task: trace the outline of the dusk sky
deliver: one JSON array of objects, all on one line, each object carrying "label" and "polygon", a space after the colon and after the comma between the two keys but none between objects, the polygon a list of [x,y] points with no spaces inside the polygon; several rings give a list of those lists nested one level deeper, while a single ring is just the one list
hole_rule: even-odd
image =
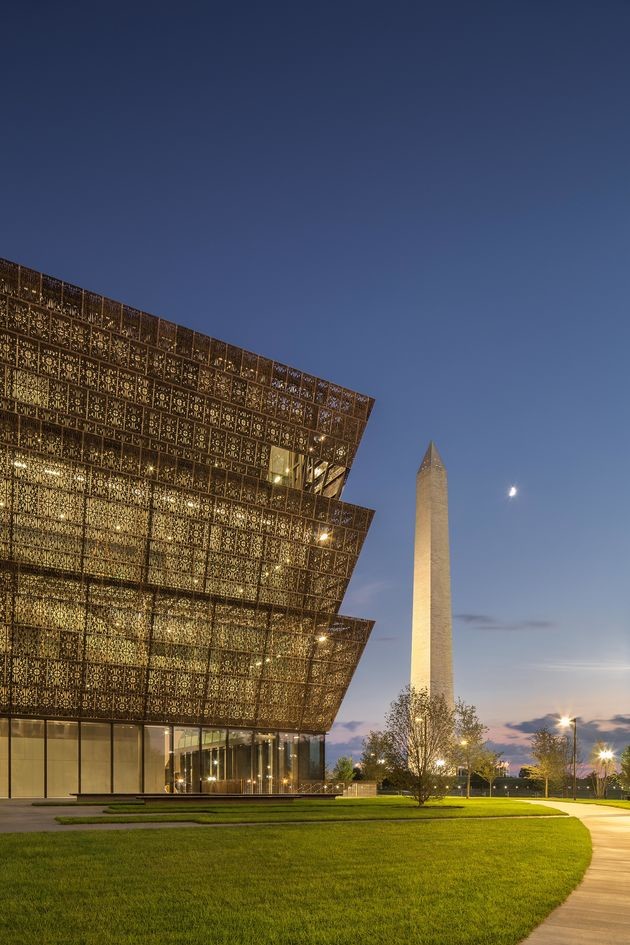
[{"label": "dusk sky", "polygon": [[329,758],[359,747],[409,677],[415,475],[429,440],[434,438],[449,472],[456,694],[475,705],[515,771],[526,755],[527,734],[548,714],[577,713],[589,738],[600,732],[619,750],[630,741],[630,7],[627,2],[320,2],[267,3],[14,4],[3,12],[0,255],[371,395],[377,400],[343,498],[377,511],[341,612],[376,619],[376,626],[329,739]]}]

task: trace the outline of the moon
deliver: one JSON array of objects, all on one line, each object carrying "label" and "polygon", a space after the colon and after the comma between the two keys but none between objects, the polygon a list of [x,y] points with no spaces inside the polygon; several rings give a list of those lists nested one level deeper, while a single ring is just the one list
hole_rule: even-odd
[{"label": "moon", "polygon": [[509,499],[512,499],[516,497],[518,493],[518,488],[514,485],[512,485],[508,490],[507,494]]}]

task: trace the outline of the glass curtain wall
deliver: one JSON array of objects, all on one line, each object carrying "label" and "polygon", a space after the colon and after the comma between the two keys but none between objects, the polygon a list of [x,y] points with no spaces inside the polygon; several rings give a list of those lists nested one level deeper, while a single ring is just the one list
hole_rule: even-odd
[{"label": "glass curtain wall", "polygon": [[112,793],[111,731],[111,726],[107,723],[81,722],[81,793]]},{"label": "glass curtain wall", "polygon": [[142,789],[142,726],[133,724],[113,724],[113,793],[139,793]]},{"label": "glass curtain wall", "polygon": [[255,794],[292,793],[317,789],[324,779],[324,736],[277,732],[119,723],[0,718],[0,797],[20,797],[63,797],[79,792],[86,794],[188,793]]},{"label": "glass curtain wall", "polygon": [[278,783],[276,789],[279,793],[292,793],[298,790],[298,740],[299,736],[291,733],[280,733],[279,737],[278,752]]},{"label": "glass curtain wall", "polygon": [[254,793],[252,771],[252,743],[253,733],[249,731],[230,730],[228,737],[228,750],[231,778],[234,783],[234,793]]},{"label": "glass curtain wall", "polygon": [[231,782],[228,782],[227,759],[227,731],[203,728],[201,732],[201,793],[230,793]]},{"label": "glass curtain wall", "polygon": [[16,798],[43,797],[45,792],[44,763],[44,743],[45,725],[44,721],[28,719],[12,719],[11,724],[11,795]]},{"label": "glass curtain wall", "polygon": [[300,735],[298,742],[298,756],[299,778],[301,782],[308,781],[322,781],[324,777],[324,735]]},{"label": "glass curtain wall", "polygon": [[276,733],[254,733],[254,748],[255,792],[261,794],[275,793],[274,782],[276,776],[277,760],[276,744],[277,738]]},{"label": "glass curtain wall", "polygon": [[65,797],[78,792],[78,723],[67,721],[50,721],[46,721],[46,793],[48,797]]},{"label": "glass curtain wall", "polygon": [[173,785],[173,773],[171,743],[171,727],[159,726],[144,726],[144,793],[172,793]]},{"label": "glass curtain wall", "polygon": [[174,729],[173,756],[173,789],[175,793],[200,793],[200,729],[191,727],[176,727]]},{"label": "glass curtain wall", "polygon": [[8,786],[9,767],[8,763],[9,751],[9,720],[5,718],[0,718],[0,798],[8,798]]}]

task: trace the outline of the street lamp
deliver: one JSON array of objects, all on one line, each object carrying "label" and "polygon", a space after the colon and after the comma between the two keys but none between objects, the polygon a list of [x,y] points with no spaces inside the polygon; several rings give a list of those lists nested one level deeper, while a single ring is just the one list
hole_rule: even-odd
[{"label": "street lamp", "polygon": [[603,794],[604,800],[607,796],[607,782],[609,774],[609,767],[614,767],[612,763],[614,760],[614,752],[608,748],[604,748],[598,752],[597,756],[602,766],[604,774],[603,779]]},{"label": "street lamp", "polygon": [[564,716],[559,719],[558,726],[565,728],[572,726],[573,728],[573,749],[572,756],[573,778],[573,800],[577,800],[577,717],[571,718],[567,716]]}]

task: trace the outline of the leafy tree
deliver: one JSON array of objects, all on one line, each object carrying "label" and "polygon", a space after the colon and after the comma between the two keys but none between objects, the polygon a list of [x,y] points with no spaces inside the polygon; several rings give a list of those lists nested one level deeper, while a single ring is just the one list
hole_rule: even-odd
[{"label": "leafy tree", "polygon": [[528,778],[541,781],[544,786],[544,797],[549,797],[549,784],[555,782],[561,782],[566,774],[569,757],[568,741],[565,736],[550,732],[547,728],[543,727],[534,733],[531,738],[531,753],[535,763],[528,768]]},{"label": "leafy tree", "polygon": [[620,761],[619,782],[621,787],[624,792],[630,792],[630,744],[623,751],[620,757]]},{"label": "leafy tree", "polygon": [[332,780],[340,782],[350,782],[353,778],[355,763],[351,756],[339,756],[332,773]]},{"label": "leafy tree", "polygon": [[494,782],[501,772],[500,763],[503,752],[496,752],[486,747],[482,747],[475,757],[475,767],[473,771],[489,784],[490,795],[492,798],[493,786]]},{"label": "leafy tree", "polygon": [[406,687],[392,704],[386,717],[385,738],[385,757],[391,781],[400,787],[409,791],[421,806],[430,798],[443,796],[448,780],[448,761],[452,756],[455,714],[441,694],[429,695],[426,688],[418,690],[413,687]]},{"label": "leafy tree", "polygon": [[389,775],[387,760],[387,740],[385,735],[378,731],[371,731],[364,740],[361,758],[359,763],[362,778],[366,780],[374,780],[380,784]]},{"label": "leafy tree", "polygon": [[467,775],[466,790],[466,797],[470,799],[471,777],[476,769],[477,764],[484,751],[484,738],[488,728],[478,719],[475,706],[464,704],[461,700],[457,702],[455,713],[455,731],[453,759],[457,765],[466,768]]}]

